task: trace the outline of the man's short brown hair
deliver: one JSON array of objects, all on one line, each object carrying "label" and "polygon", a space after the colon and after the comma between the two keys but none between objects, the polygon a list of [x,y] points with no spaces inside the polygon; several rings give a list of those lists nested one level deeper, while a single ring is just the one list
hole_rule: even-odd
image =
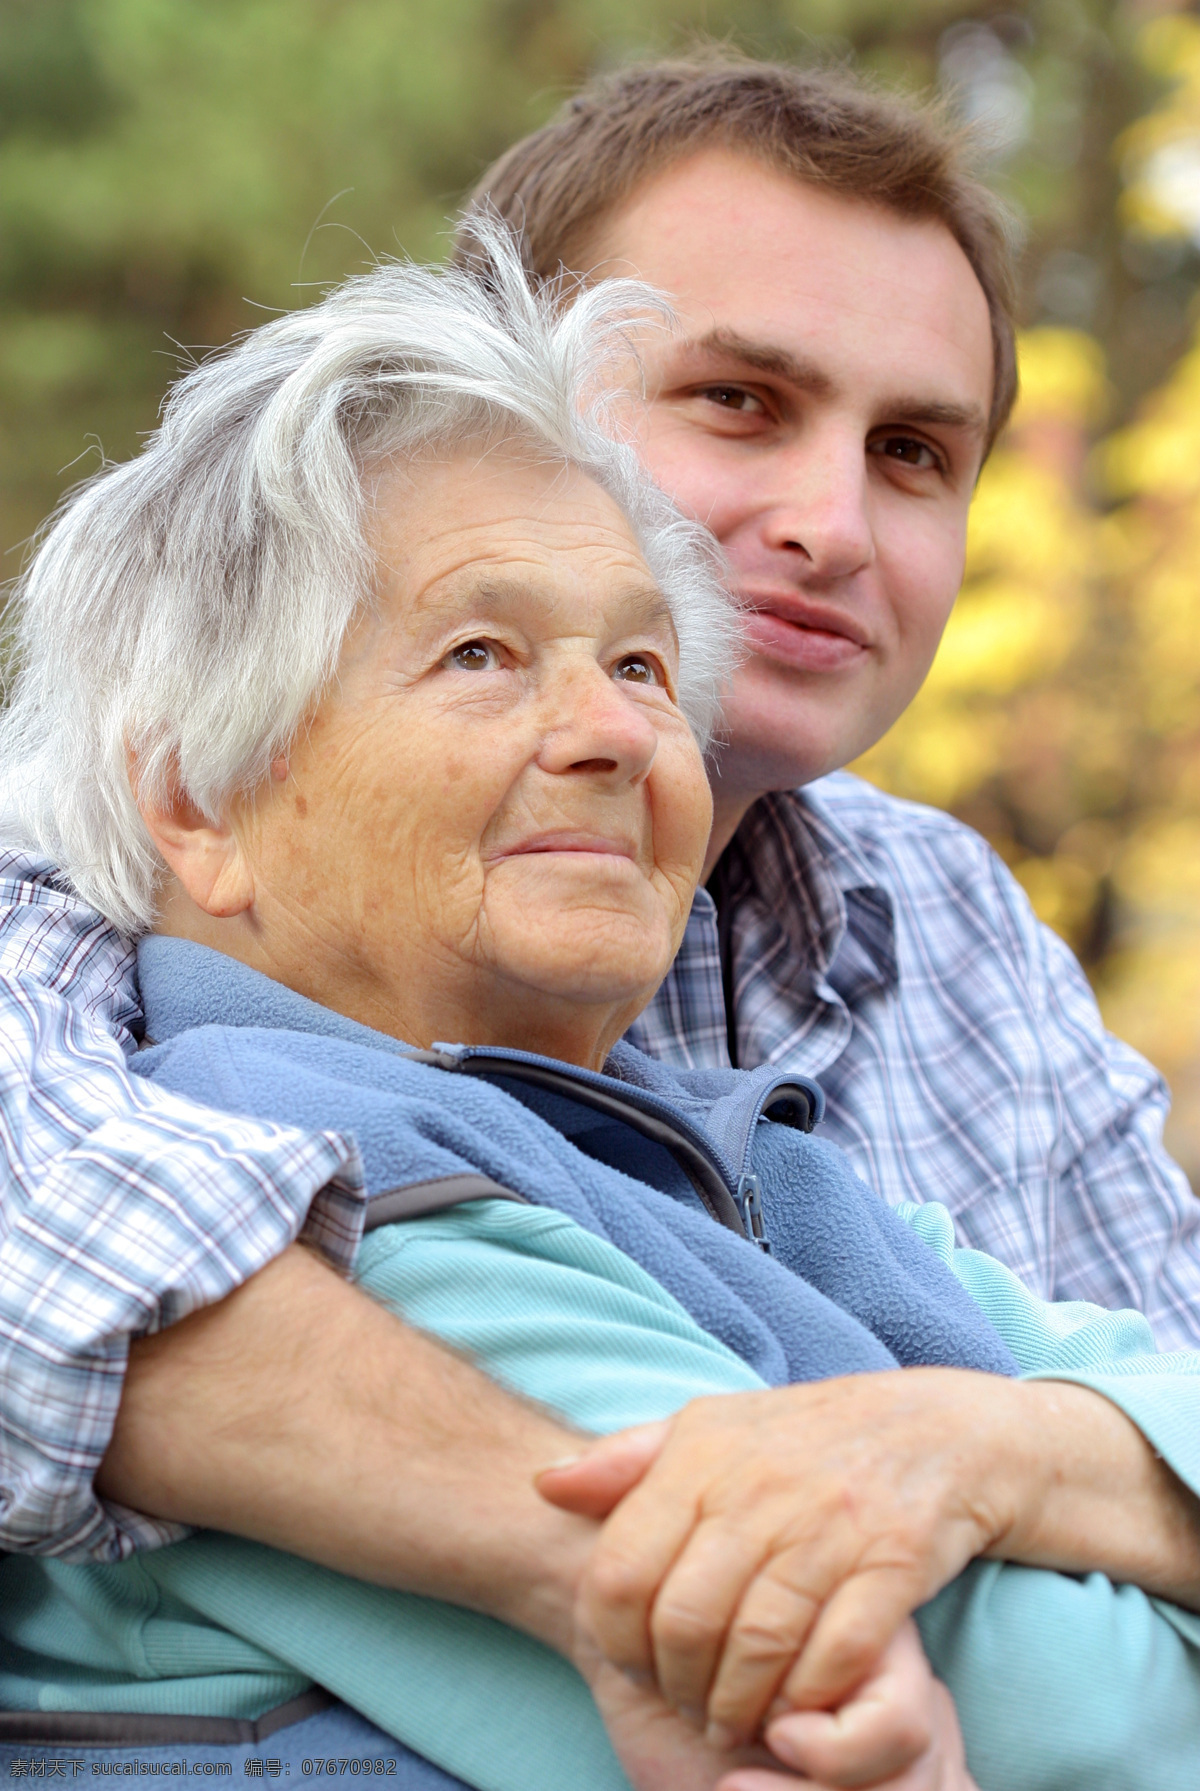
[{"label": "man's short brown hair", "polygon": [[1015,281],[1006,216],[996,196],[969,170],[963,135],[932,109],[879,90],[847,72],[760,62],[721,54],[633,66],[592,80],[564,106],[556,118],[511,147],[484,175],[471,197],[458,240],[458,257],[471,258],[470,212],[487,203],[522,234],[531,275],[544,282],[567,270],[581,273],[600,224],[647,179],[688,154],[714,144],[740,150],[795,178],[914,220],[935,219],[949,230],[963,250],[987,296],[995,368],[988,445],[1006,422],[1016,396]]}]

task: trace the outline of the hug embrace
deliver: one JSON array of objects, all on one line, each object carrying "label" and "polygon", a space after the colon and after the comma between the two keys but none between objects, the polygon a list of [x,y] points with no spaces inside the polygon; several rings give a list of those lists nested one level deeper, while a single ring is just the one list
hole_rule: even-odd
[{"label": "hug embrace", "polygon": [[1200,1754],[1200,1259],[1193,1197],[1160,1145],[1165,1093],[1150,1067],[1104,1033],[1079,970],[975,835],[838,771],[889,727],[922,684],[959,584],[970,492],[1015,394],[1011,283],[1002,219],[937,121],[843,77],[703,58],[609,77],[497,164],[464,217],[451,270],[389,264],[262,328],[181,378],[144,453],[71,494],[20,585],[19,668],[0,728],[4,1150],[12,1174],[0,1260],[4,1498],[0,1579],[0,1757],[240,1759],[253,1739],[298,1775],[323,1755],[392,1760],[403,1785],[507,1791],[780,1791],[789,1784],[944,1791],[1191,1786]]}]

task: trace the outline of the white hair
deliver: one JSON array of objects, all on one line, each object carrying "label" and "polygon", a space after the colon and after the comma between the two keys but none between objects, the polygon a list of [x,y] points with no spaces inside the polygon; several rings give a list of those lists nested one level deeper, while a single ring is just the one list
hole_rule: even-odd
[{"label": "white hair", "polygon": [[473,437],[516,438],[591,475],[620,506],[670,607],[680,643],[679,702],[702,746],[708,744],[737,631],[717,552],[704,530],[684,520],[641,470],[603,397],[633,316],[665,309],[649,290],[626,281],[601,282],[563,303],[563,295],[532,293],[515,244],[495,224],[487,227],[486,258],[470,272],[390,263],[345,284],[313,307],[272,321],[196,367],[172,387],[159,427],[135,461],[104,469],[65,500],[16,590],[18,674],[0,728],[0,837],[50,857],[80,895],[131,936],[151,924],[162,865],[135,805],[127,764],[135,754],[140,787],[157,797],[173,785],[215,821],[234,795],[263,781],[332,677],[349,624],[372,590],[365,471],[372,461],[428,458]]}]

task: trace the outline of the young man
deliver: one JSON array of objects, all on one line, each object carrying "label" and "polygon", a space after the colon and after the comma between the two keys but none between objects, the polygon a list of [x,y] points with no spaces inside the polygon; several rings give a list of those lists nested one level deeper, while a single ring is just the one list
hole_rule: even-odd
[{"label": "young man", "polygon": [[968,508],[981,463],[1015,398],[1011,273],[998,206],[965,171],[953,141],[906,106],[825,74],[719,61],[628,70],[578,96],[553,123],[514,147],[481,181],[475,198],[521,226],[532,272],[636,273],[674,298],[682,333],[648,345],[642,454],[661,483],[721,540],[747,615],[751,656],[735,677],[713,781],[716,813],[708,882],[673,973],[634,1035],[645,1050],[684,1064],[773,1063],[820,1077],[828,1100],[826,1130],[888,1203],[936,1198],[950,1205],[964,1239],[1000,1257],[1042,1295],[1143,1309],[1164,1347],[1200,1338],[1200,1207],[1161,1145],[1166,1089],[1144,1060],[1105,1033],[1080,968],[980,837],[943,815],[896,801],[836,772],[884,735],[923,683],[961,582]]},{"label": "young man", "polygon": [[[716,779],[718,917],[702,897],[678,967],[639,1036],[651,1048],[697,1061],[774,1059],[819,1071],[831,1094],[832,1130],[885,1198],[938,1196],[956,1209],[966,1234],[1029,1275],[1038,1291],[1142,1306],[1167,1338],[1200,1336],[1200,1269],[1187,1189],[1157,1140],[1165,1098],[1153,1071],[1104,1036],[1080,973],[973,834],[839,779],[801,797],[770,795],[831,772],[877,739],[919,688],[956,592],[970,489],[1014,389],[1004,253],[986,202],[927,119],[839,81],[744,65],[646,72],[601,88],[527,145],[530,167],[625,172],[574,214],[548,264],[638,270],[677,297],[685,338],[654,355],[643,447],[649,465],[724,541],[752,619],[754,656],[738,675]],[[155,1519],[200,1523],[265,1540],[380,1582],[421,1587],[521,1623],[543,1573],[555,1515],[532,1495],[532,1471],[572,1445],[559,1429],[375,1307],[290,1243],[298,1234],[344,1265],[361,1227],[361,1196],[345,1143],[225,1120],[131,1085],[122,1061],[140,1021],[130,953],[42,869],[13,857],[1,894],[0,1142],[11,1172],[0,1258],[0,1547],[112,1558],[176,1532]],[[905,1418],[905,1439],[932,1526],[941,1520],[926,1447],[945,1427],[936,1403]],[[539,181],[520,182],[521,150],[488,188],[502,208],[531,222]],[[969,252],[946,204],[924,197],[939,167],[978,232]],[[705,1442],[695,1427],[660,1458],[673,1473],[690,1447],[703,1477]],[[887,192],[870,183],[888,156],[913,176]],[[780,154],[757,125],[737,136],[738,105],[749,120],[775,119]],[[998,1434],[980,1448],[979,1478],[1006,1453]],[[586,1468],[559,1490],[587,1505]]]}]

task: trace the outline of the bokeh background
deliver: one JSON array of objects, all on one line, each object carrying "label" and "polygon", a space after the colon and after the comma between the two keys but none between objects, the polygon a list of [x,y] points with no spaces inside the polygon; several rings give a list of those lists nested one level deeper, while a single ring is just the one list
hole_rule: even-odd
[{"label": "bokeh background", "polygon": [[65,488],[100,462],[132,455],[178,365],[382,254],[444,255],[449,216],[482,169],[510,140],[541,123],[583,76],[634,55],[683,48],[699,34],[772,56],[849,58],[917,92],[939,92],[985,133],[987,173],[1015,211],[1023,235],[1023,394],[1013,426],[986,469],[974,513],[967,584],[925,693],[860,769],[891,790],[948,808],[983,831],[1086,965],[1109,1023],[1163,1067],[1176,1091],[1170,1142],[1200,1186],[1200,22],[1191,9],[1127,0],[1037,0],[1008,8],[950,0],[0,0],[0,577],[18,572],[24,545]]}]

